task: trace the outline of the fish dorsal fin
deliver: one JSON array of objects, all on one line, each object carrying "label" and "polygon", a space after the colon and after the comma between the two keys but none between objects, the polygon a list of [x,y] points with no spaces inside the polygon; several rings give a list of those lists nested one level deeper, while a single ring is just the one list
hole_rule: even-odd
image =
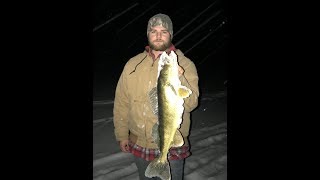
[{"label": "fish dorsal fin", "polygon": [[182,136],[179,130],[177,129],[174,136],[173,141],[171,146],[174,147],[181,147],[184,143],[183,137]]},{"label": "fish dorsal fin", "polygon": [[148,93],[149,99],[151,105],[151,109],[153,113],[157,116],[158,116],[158,100],[157,87],[153,87],[155,88],[152,88],[150,92]]},{"label": "fish dorsal fin", "polygon": [[157,121],[157,124],[156,122],[152,129],[152,137],[154,141],[158,146],[160,149],[160,140],[158,128],[159,125]]},{"label": "fish dorsal fin", "polygon": [[190,89],[184,86],[180,86],[178,89],[178,96],[182,98],[184,98],[189,97],[189,96],[192,92]]}]

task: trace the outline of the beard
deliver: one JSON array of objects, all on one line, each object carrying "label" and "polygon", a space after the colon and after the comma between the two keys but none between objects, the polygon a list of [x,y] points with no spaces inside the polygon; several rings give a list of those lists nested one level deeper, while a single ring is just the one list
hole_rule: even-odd
[{"label": "beard", "polygon": [[159,45],[156,45],[155,43],[148,41],[150,48],[156,51],[164,51],[170,47],[171,45],[171,40],[166,41],[168,42],[164,42],[163,40],[163,44]]}]

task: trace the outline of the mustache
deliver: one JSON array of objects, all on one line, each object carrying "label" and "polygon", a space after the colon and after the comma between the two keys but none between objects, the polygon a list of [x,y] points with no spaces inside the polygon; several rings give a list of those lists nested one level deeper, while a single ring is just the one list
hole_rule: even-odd
[{"label": "mustache", "polygon": [[155,40],[152,42],[165,42],[162,40]]}]

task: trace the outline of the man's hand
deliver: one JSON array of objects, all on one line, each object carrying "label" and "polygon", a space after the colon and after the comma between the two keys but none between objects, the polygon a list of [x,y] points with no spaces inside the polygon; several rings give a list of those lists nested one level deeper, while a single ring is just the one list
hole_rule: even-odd
[{"label": "man's hand", "polygon": [[120,141],[119,145],[120,143],[120,146],[121,150],[126,153],[130,152],[129,151],[129,140],[122,140],[124,141]]},{"label": "man's hand", "polygon": [[183,76],[184,70],[181,66],[179,66],[178,64],[178,68],[179,78],[182,74]]}]

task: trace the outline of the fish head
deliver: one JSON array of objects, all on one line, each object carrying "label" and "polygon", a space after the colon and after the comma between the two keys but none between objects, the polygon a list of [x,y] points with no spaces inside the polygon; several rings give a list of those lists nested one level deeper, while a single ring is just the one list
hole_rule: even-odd
[{"label": "fish head", "polygon": [[162,75],[169,76],[178,75],[178,68],[177,55],[173,52],[175,51],[171,51],[169,55],[165,52],[162,53],[159,59],[158,73],[160,70]]},{"label": "fish head", "polygon": [[176,64],[177,64],[177,56],[174,51],[171,51],[169,55],[165,52],[161,54],[163,55],[160,56],[160,61],[163,61],[164,64],[172,65],[172,66]]}]

